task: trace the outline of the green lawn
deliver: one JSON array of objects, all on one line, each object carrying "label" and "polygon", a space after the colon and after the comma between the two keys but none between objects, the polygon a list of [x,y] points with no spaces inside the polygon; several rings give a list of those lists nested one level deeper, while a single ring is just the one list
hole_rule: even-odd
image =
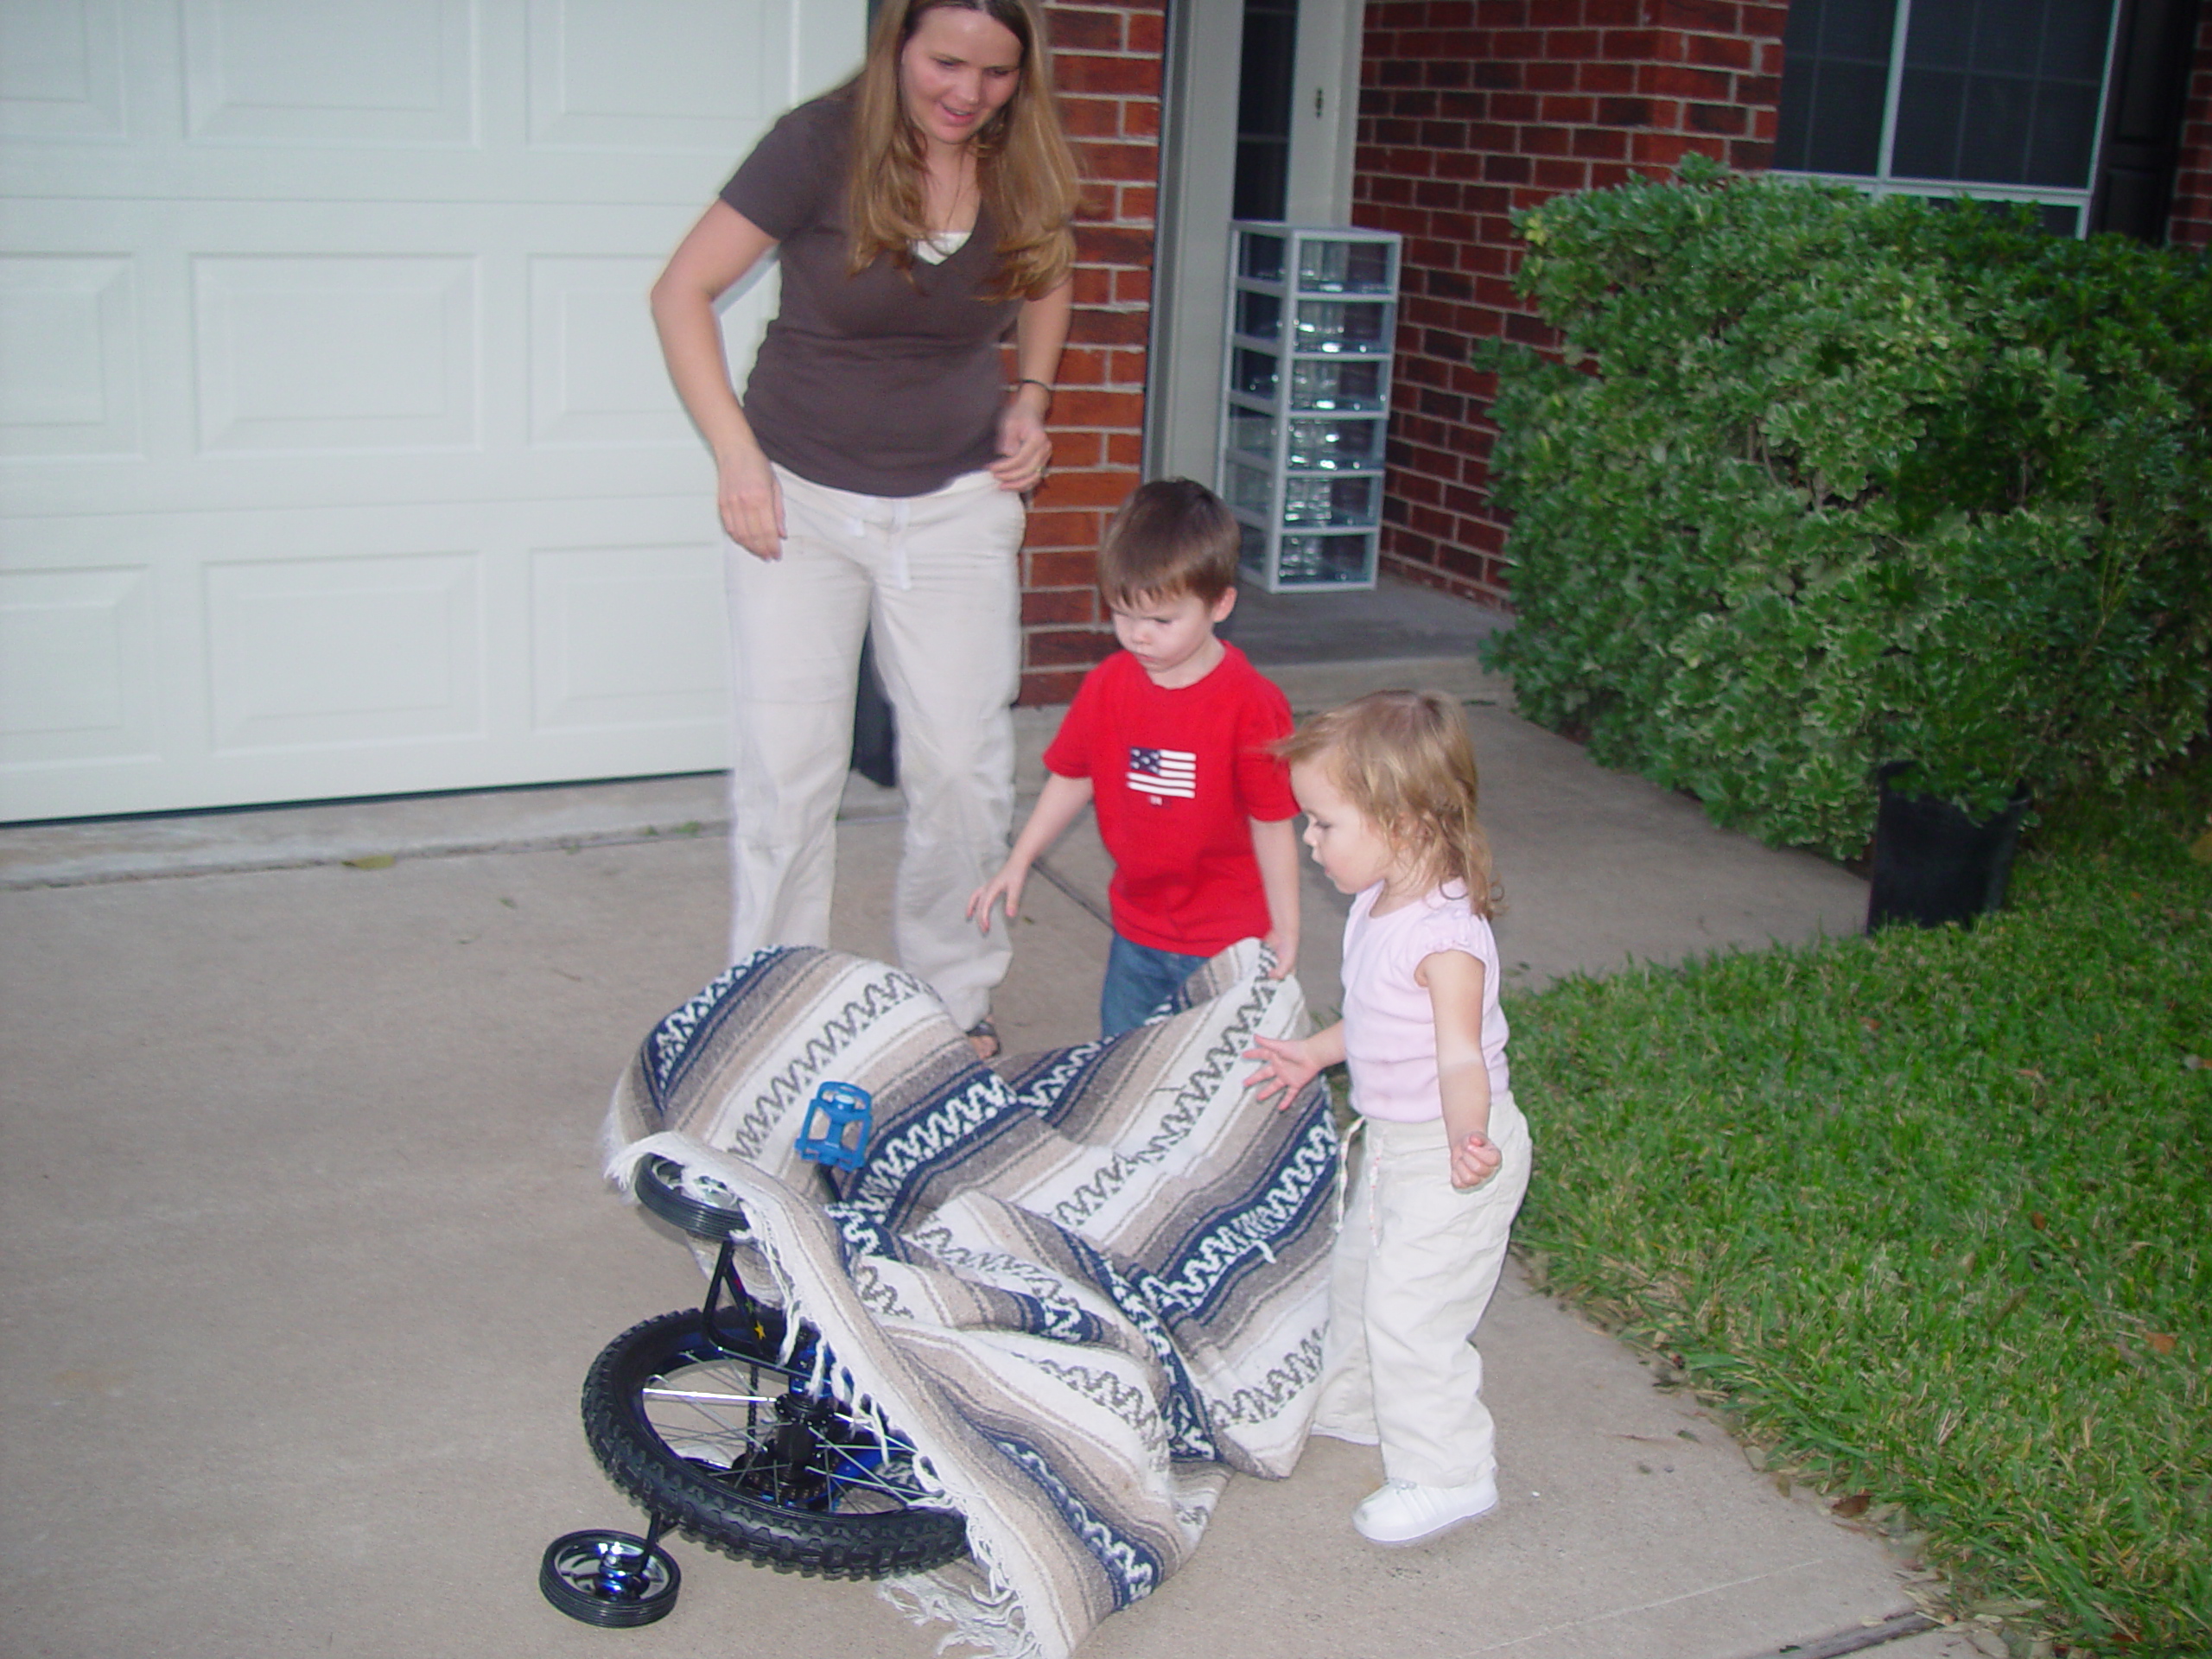
[{"label": "green lawn", "polygon": [[1749,1434],[1856,1508],[1897,1505],[1966,1605],[2009,1605],[2061,1654],[2212,1654],[2212,866],[2190,855],[2212,822],[2212,763],[2199,761],[2120,802],[2073,803],[2034,831],[2014,873],[2011,908],[1973,930],[1912,931],[1567,983],[1510,1002],[1516,1090],[1535,1125],[1539,1168],[1517,1233],[1546,1283],[1679,1361],[1689,1382],[1734,1410]]}]

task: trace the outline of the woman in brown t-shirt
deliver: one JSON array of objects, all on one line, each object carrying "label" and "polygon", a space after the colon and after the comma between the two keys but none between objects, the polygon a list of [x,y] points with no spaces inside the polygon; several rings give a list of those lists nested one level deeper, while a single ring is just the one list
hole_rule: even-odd
[{"label": "woman in brown t-shirt", "polygon": [[[893,0],[883,8],[855,80],[781,118],[682,242],[652,291],[653,313],[673,382],[716,460],[720,520],[728,536],[736,741],[733,765],[734,958],[767,944],[827,943],[834,836],[861,639],[869,624],[899,728],[907,824],[893,928],[900,963],[931,984],[985,1054],[996,1048],[987,1009],[1007,963],[1004,938],[982,940],[963,918],[966,898],[1002,858],[1013,803],[1010,706],[1018,686],[1018,571],[1026,494],[1043,478],[1052,448],[1044,424],[1070,315],[1077,175],[1056,108],[1036,0]],[[730,383],[714,302],[773,248],[779,251],[783,289],[741,402]],[[1005,386],[1000,343],[1011,327],[1018,359],[1014,385]]]}]

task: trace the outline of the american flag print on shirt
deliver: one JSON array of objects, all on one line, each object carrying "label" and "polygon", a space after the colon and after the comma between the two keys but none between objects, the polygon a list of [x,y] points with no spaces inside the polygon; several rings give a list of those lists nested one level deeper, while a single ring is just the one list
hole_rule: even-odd
[{"label": "american flag print on shirt", "polygon": [[1131,790],[1155,797],[1195,798],[1196,753],[1132,746],[1126,783]]}]

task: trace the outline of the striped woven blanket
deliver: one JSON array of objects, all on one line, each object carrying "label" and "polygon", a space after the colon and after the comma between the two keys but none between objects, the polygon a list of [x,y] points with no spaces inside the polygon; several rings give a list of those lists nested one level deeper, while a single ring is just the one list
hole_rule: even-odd
[{"label": "striped woven blanket", "polygon": [[[1108,1614],[1151,1592],[1191,1556],[1230,1470],[1278,1478],[1292,1471],[1305,1440],[1319,1370],[1338,1145],[1319,1086],[1280,1112],[1244,1089],[1253,1036],[1301,1034],[1306,1017],[1296,982],[1265,979],[1250,941],[1202,967],[1166,1017],[1122,1037],[986,1069],[924,984],[893,967],[816,949],[766,950],[739,964],[655,1027],[616,1090],[607,1128],[609,1177],[626,1188],[639,1160],[656,1152],[716,1175],[741,1193],[751,1226],[747,1280],[823,1332],[846,1385],[913,1440],[931,1480],[967,1519],[971,1558],[948,1570],[887,1583],[885,1592],[914,1618],[952,1620],[956,1636],[1001,1655],[1065,1656]],[[874,1097],[874,1130],[861,1167],[834,1177],[794,1148],[817,1084],[827,1079],[857,1084]]]}]

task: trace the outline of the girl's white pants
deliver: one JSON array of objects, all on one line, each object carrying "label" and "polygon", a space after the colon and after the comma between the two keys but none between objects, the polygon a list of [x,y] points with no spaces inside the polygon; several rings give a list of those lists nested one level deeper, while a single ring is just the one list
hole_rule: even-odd
[{"label": "girl's white pants", "polygon": [[964,914],[968,899],[1004,859],[1014,801],[1012,708],[1019,681],[1018,556],[1027,521],[1021,499],[979,471],[916,499],[874,498],[815,486],[778,466],[787,533],[780,559],[764,562],[725,538],[735,734],[730,782],[734,873],[732,960],[769,944],[827,944],[835,866],[835,817],[848,772],[858,659],[864,631],[873,623],[877,661],[896,715],[899,783],[906,802],[906,831],[892,919],[899,963],[931,985],[963,1029],[982,1017],[1010,957],[1009,929],[982,935]]},{"label": "girl's white pants", "polygon": [[1332,1260],[1330,1319],[1314,1432],[1382,1447],[1386,1478],[1444,1488],[1471,1484],[1495,1472],[1494,1425],[1480,1395],[1483,1367],[1471,1338],[1501,1274],[1511,1224],[1528,1185],[1531,1147],[1526,1122],[1509,1096],[1492,1101],[1490,1135],[1504,1160],[1497,1173],[1478,1188],[1461,1192],[1450,1183],[1446,1132],[1441,1120],[1410,1124],[1363,1118],[1346,1154],[1351,1167],[1347,1201]]}]

